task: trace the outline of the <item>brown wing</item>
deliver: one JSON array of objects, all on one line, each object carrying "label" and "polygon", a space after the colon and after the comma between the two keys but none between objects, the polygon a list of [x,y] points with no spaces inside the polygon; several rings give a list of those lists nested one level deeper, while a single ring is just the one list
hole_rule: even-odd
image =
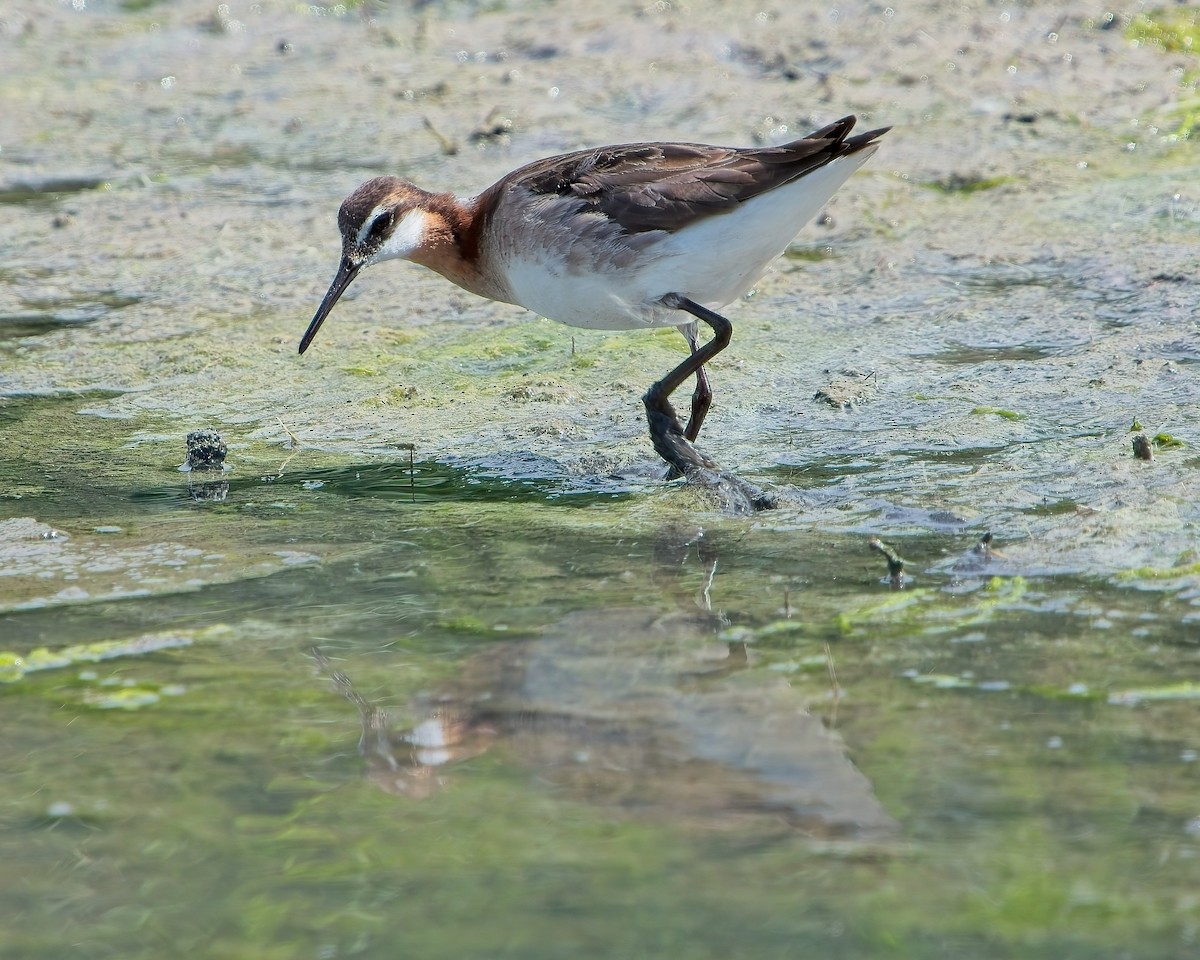
[{"label": "brown wing", "polygon": [[797,141],[777,147],[731,148],[685,143],[640,143],[597,148],[542,160],[513,172],[494,186],[493,203],[509,188],[533,196],[555,195],[578,200],[583,208],[601,213],[628,233],[677,229],[695,220],[730,210],[743,202],[811,172],[835,159],[861,150],[884,133],[885,128],[851,138],[847,137],[856,120],[851,115]]}]

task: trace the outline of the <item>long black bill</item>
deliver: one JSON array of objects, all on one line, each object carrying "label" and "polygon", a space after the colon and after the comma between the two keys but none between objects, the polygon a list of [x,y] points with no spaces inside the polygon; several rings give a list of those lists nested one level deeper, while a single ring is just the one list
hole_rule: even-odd
[{"label": "long black bill", "polygon": [[343,259],[329,289],[301,340],[299,346],[299,353],[303,354],[307,349],[316,335],[322,324],[341,296],[356,276],[362,265],[353,263],[347,259]]}]

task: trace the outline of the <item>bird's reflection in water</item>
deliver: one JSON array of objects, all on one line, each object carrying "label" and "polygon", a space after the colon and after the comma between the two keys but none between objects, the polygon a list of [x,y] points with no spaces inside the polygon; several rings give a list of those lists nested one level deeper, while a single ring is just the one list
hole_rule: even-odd
[{"label": "bird's reflection in water", "polygon": [[470,704],[447,695],[434,701],[415,705],[422,720],[410,728],[392,731],[388,712],[373,705],[360,695],[343,671],[336,670],[322,651],[314,646],[310,653],[317,665],[326,672],[340,693],[359,709],[361,728],[359,751],[366,761],[368,779],[387,792],[420,799],[431,795],[444,786],[442,769],[481,754],[488,748],[495,731],[480,723]]},{"label": "bird's reflection in water", "polygon": [[747,669],[752,659],[744,643],[720,644],[721,619],[706,607],[717,557],[695,548],[699,540],[673,539],[656,552],[655,577],[678,580],[690,557],[701,558],[701,589],[675,590],[688,596],[673,610],[626,607],[577,611],[548,626],[538,639],[497,644],[467,660],[458,678],[434,699],[414,706],[421,721],[405,729],[391,729],[385,712],[369,704],[319,650],[312,654],[343,695],[358,707],[362,725],[361,749],[372,781],[391,793],[426,798],[445,785],[448,769],[489,749],[578,798],[641,817],[728,824],[756,818],[825,837],[875,837],[893,832],[895,824],[876,799],[869,780],[848,761],[840,738],[805,710],[797,692],[779,675]]}]

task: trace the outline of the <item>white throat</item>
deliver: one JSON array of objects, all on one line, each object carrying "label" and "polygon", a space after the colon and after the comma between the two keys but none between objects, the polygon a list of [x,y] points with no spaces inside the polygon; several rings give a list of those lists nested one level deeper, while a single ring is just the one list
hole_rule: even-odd
[{"label": "white throat", "polygon": [[[397,258],[407,259],[421,246],[426,232],[427,214],[419,208],[411,208],[396,225],[392,233],[384,243],[366,262],[370,265]],[[380,208],[365,222],[369,225],[384,210]],[[364,226],[365,231],[370,226]]]}]

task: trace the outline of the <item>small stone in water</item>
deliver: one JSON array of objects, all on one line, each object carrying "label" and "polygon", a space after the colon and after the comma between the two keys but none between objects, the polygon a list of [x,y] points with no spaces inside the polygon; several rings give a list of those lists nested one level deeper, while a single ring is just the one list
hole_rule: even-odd
[{"label": "small stone in water", "polygon": [[205,429],[189,432],[186,438],[187,451],[186,466],[192,470],[213,470],[222,468],[227,452],[227,446],[216,431]]},{"label": "small stone in water", "polygon": [[1153,452],[1151,444],[1149,440],[1144,433],[1140,433],[1132,438],[1133,452],[1135,457],[1145,461],[1153,461]]}]

